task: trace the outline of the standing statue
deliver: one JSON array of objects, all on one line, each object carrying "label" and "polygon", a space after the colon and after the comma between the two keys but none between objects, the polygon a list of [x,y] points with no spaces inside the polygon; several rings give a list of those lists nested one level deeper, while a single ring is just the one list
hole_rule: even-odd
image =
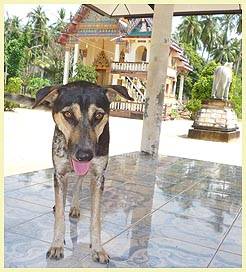
[{"label": "standing statue", "polygon": [[225,66],[220,66],[215,69],[214,76],[212,94],[212,98],[220,99],[224,100],[228,100],[228,98],[229,90],[232,79],[232,67],[233,63],[232,62],[228,63],[228,62],[223,65]]}]

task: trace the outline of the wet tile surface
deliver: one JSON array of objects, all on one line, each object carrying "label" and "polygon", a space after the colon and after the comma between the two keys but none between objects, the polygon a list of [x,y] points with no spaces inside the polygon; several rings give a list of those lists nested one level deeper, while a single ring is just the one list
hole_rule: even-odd
[{"label": "wet tile surface", "polygon": [[228,268],[241,268],[242,266],[242,256],[226,252],[218,251],[218,252],[212,262],[209,267],[213,267]]},{"label": "wet tile surface", "polygon": [[81,216],[79,220],[69,219],[68,213],[70,207],[74,183],[71,179],[69,184],[65,218],[66,223],[65,250],[65,259],[54,262],[45,260],[45,255],[52,241],[54,218],[52,210],[54,203],[53,180],[53,169],[44,170],[12,176],[5,177],[5,267],[208,267],[241,267],[241,217],[240,213],[242,193],[241,186],[242,175],[240,167],[174,157],[160,156],[156,160],[137,152],[111,157],[106,174],[105,187],[102,203],[102,239],[105,248],[111,257],[110,264],[102,265],[92,261],[89,248],[90,238],[89,228],[90,222],[90,195],[89,184],[85,181],[80,197]]}]

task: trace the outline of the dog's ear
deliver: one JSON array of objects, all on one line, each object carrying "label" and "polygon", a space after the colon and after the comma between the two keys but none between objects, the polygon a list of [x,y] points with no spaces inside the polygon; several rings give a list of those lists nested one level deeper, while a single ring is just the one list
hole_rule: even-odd
[{"label": "dog's ear", "polygon": [[40,89],[36,94],[36,99],[34,104],[32,108],[34,108],[45,102],[51,104],[55,101],[58,96],[59,92],[59,86],[50,86]]},{"label": "dog's ear", "polygon": [[106,95],[110,103],[114,100],[117,94],[126,99],[131,101],[135,100],[133,98],[129,96],[128,92],[126,87],[119,85],[108,85],[103,87],[107,88],[106,89]]}]

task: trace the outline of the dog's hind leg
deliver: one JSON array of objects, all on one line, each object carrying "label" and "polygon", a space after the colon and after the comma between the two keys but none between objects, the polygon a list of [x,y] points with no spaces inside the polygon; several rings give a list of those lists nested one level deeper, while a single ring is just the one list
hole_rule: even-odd
[{"label": "dog's hind leg", "polygon": [[47,253],[46,257],[52,259],[56,259],[56,260],[60,259],[64,257],[64,246],[65,228],[64,207],[64,191],[65,187],[64,186],[65,180],[66,178],[62,175],[56,172],[55,171],[54,178],[55,200],[55,219],[54,232],[53,241],[50,248]]},{"label": "dog's hind leg", "polygon": [[80,195],[82,184],[82,178],[78,178],[76,183],[74,187],[73,193],[71,206],[69,214],[70,217],[75,218],[79,218],[80,216],[80,202],[79,204]]},{"label": "dog's hind leg", "polygon": [[102,181],[98,182],[98,180],[92,180],[91,183],[91,230],[90,228],[91,239],[92,259],[97,262],[104,263],[108,263],[110,258],[103,248],[101,244],[101,197],[103,189],[104,178],[102,175],[99,179]]}]

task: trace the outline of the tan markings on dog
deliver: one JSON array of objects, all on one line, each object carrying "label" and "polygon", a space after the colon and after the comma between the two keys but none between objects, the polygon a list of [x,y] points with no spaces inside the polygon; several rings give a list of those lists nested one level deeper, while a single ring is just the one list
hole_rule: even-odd
[{"label": "tan markings on dog", "polygon": [[62,112],[68,111],[69,111],[74,114],[75,118],[78,120],[82,119],[82,115],[80,110],[80,106],[76,103],[75,103],[71,105],[63,108],[62,111],[54,114],[54,118],[56,123],[58,127],[63,133],[65,136],[67,144],[69,139],[73,142],[71,143],[76,143],[78,142],[80,137],[80,133],[78,129],[74,129],[68,122],[63,115]]},{"label": "tan markings on dog", "polygon": [[93,116],[96,111],[99,112],[105,113],[104,112],[104,110],[102,108],[98,107],[94,104],[91,104],[88,109],[88,114],[89,120],[91,120]]},{"label": "tan markings on dog", "polygon": [[97,136],[95,132],[95,130],[90,127],[88,130],[89,130],[89,134],[92,141],[95,142],[97,141]]},{"label": "tan markings on dog", "polygon": [[[105,126],[108,120],[108,114],[105,114],[103,118],[94,129],[95,131],[97,141],[98,143],[99,138],[102,133]],[[90,105],[90,106],[88,110],[88,116],[90,120],[91,120],[95,112],[100,112],[105,113],[103,109],[98,107],[94,104]]]},{"label": "tan markings on dog", "polygon": [[64,107],[62,110],[62,112],[68,111],[72,112],[77,120],[80,120],[82,117],[82,115],[79,104],[75,103],[74,103],[69,106]]},{"label": "tan markings on dog", "polygon": [[74,114],[74,115],[78,121],[79,120],[82,118],[82,115],[79,104],[75,103],[73,104],[72,105],[72,110]]},{"label": "tan markings on dog", "polygon": [[64,134],[66,141],[67,144],[70,137],[72,129],[71,125],[66,121],[62,113],[60,112],[56,113],[54,113],[54,118],[55,122],[57,125],[60,131]]},{"label": "tan markings on dog", "polygon": [[97,124],[95,128],[95,132],[97,137],[97,143],[99,139],[99,138],[103,131],[105,126],[108,121],[108,114],[105,114],[102,120]]}]

